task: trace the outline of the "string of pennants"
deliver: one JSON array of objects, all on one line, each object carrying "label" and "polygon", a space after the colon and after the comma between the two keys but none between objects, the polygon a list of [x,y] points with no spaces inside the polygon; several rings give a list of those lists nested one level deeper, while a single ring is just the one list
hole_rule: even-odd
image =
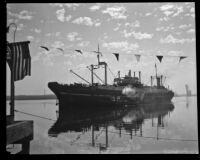
[{"label": "string of pennants", "polygon": [[[175,56],[165,55],[165,57],[179,57],[179,64],[181,60],[187,58],[186,56]],[[150,55],[144,55],[138,54],[134,54],[136,58],[137,62],[139,62],[142,55],[143,56],[152,56]],[[160,62],[161,63],[164,56],[162,55],[156,55],[157,58]],[[119,60],[119,53],[112,53],[116,58],[118,62]],[[78,49],[74,49],[76,50],[72,50],[77,52],[79,52],[77,53],[83,54],[83,51]],[[46,50],[47,51],[49,51],[49,48],[44,46],[39,46],[42,48]],[[57,49],[61,51],[62,51],[63,55],[64,54],[64,50],[61,48],[55,48]],[[91,51],[89,52],[101,53],[102,56],[102,53],[97,51]]]},{"label": "string of pennants", "polygon": [[[50,49],[48,47],[44,46],[40,46],[40,48],[42,48],[46,50],[46,51],[50,51]],[[83,52],[81,50],[75,49],[76,50],[72,50],[77,52],[79,52],[77,53],[83,54]],[[64,55],[64,49],[60,48],[54,48],[58,50],[60,50]]]},{"label": "string of pennants", "polygon": [[[187,58],[186,56],[171,56],[167,55],[164,57],[179,57],[179,64],[181,60]],[[143,56],[145,55],[134,54],[136,58],[137,62],[139,62],[142,55]],[[156,55],[157,58],[160,62],[161,63],[164,56],[158,55]],[[117,60],[118,62],[119,60],[119,53],[113,53],[115,56]],[[149,54],[148,56],[150,56]]]}]

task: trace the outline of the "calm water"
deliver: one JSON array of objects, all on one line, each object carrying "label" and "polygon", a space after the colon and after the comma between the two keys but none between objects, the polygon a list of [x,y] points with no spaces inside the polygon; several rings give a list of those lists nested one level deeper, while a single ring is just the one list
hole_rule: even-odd
[{"label": "calm water", "polygon": [[[159,107],[154,105],[144,105],[144,106],[120,109],[98,110],[85,110],[85,109],[77,111],[72,109],[67,111],[57,119],[58,115],[58,106],[56,106],[56,100],[36,100],[16,101],[16,110],[47,118],[45,119],[24,114],[25,113],[15,112],[15,120],[34,120],[34,138],[31,142],[30,149],[30,154],[96,154],[118,153],[122,154],[139,153],[192,153],[190,154],[198,153],[197,112],[197,101],[196,97],[176,97],[172,99],[174,105],[167,105]],[[15,145],[14,147],[9,145],[8,148],[12,153],[16,151],[20,147]]]}]

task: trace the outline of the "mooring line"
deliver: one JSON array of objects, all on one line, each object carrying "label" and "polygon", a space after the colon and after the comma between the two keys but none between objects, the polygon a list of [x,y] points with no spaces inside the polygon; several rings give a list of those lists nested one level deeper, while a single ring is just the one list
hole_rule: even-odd
[{"label": "mooring line", "polygon": [[19,111],[20,110],[15,110],[13,111],[17,112],[28,115],[40,118],[53,121],[55,122],[56,120],[51,119],[46,117],[36,115],[25,112]]}]

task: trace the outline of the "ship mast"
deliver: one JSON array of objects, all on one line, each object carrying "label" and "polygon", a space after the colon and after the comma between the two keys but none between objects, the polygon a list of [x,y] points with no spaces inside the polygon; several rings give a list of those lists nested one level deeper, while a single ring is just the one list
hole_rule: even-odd
[{"label": "ship mast", "polygon": [[[105,83],[103,84],[107,85],[107,63],[105,62],[101,62],[100,59],[100,54],[102,57],[102,52],[101,54],[99,47],[99,43],[98,46],[98,50],[93,52],[97,53],[98,65],[91,65],[91,70],[92,84],[93,86],[93,76],[94,72],[93,71],[94,69],[98,69],[99,67],[99,66],[103,65],[105,69]],[[96,67],[98,68],[95,68]]]},{"label": "ship mast", "polygon": [[157,66],[155,62],[155,66],[156,78],[157,80]]}]

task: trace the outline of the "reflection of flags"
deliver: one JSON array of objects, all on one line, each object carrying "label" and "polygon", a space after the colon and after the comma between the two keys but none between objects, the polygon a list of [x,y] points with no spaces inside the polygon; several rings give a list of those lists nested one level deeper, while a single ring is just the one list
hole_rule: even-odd
[{"label": "reflection of flags", "polygon": [[115,56],[118,62],[119,58],[119,53],[113,53]]},{"label": "reflection of flags", "polygon": [[135,56],[138,63],[140,60],[140,56],[142,55],[135,54]]},{"label": "reflection of flags", "polygon": [[28,47],[29,41],[25,41],[27,42],[8,43],[8,51],[10,52],[11,58],[9,59],[7,59],[8,64],[11,70],[12,66],[13,66],[14,77],[14,81],[21,80],[27,75],[31,75],[31,59],[29,49],[29,45]]},{"label": "reflection of flags", "polygon": [[163,56],[156,56],[161,63]]},{"label": "reflection of flags", "polygon": [[179,60],[179,64],[181,60],[188,57],[184,56],[180,56]]}]

